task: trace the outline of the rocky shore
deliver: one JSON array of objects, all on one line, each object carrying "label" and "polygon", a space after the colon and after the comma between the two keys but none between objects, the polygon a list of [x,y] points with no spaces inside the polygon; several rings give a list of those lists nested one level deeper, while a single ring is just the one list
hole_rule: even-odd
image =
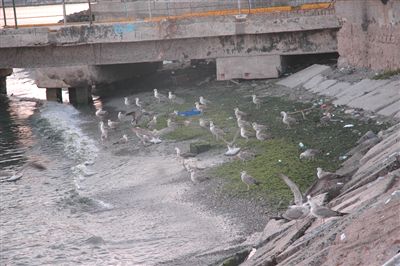
[{"label": "rocky shore", "polygon": [[[357,141],[357,145],[346,154],[347,159],[336,172],[342,178],[326,181],[317,179],[305,193],[320,198],[322,204],[334,210],[349,214],[342,217],[329,218],[324,221],[315,218],[310,215],[300,222],[269,219],[258,242],[254,246],[242,250],[220,264],[223,265],[262,265],[266,266],[287,265],[400,265],[400,133],[400,124],[396,124],[391,127],[376,134],[368,132]],[[400,110],[400,106],[392,110],[391,117],[379,116],[379,110],[385,110],[395,99],[390,97],[375,96],[391,92],[386,88],[392,84],[399,94],[397,86],[398,76],[388,80],[384,80],[377,83],[358,73],[345,74],[322,67],[314,66],[314,71],[317,67],[322,71],[304,78],[307,70],[277,82],[296,91],[305,89],[318,94],[323,95],[332,90],[335,83],[349,82],[345,79],[354,79],[348,87],[354,86],[359,82],[366,84],[373,84],[372,88],[367,86],[361,87],[364,93],[356,92],[350,88],[346,94],[346,86],[342,87],[340,95],[330,95],[333,101],[338,103],[346,100],[349,107],[345,107],[349,112],[361,119],[370,118],[377,119],[377,122],[385,120],[398,121],[397,115]],[[370,91],[372,96],[378,97],[379,102],[363,102],[365,109],[351,107],[360,97],[367,98]],[[332,83],[322,90],[324,82]],[[376,84],[387,87],[381,91]],[[340,81],[332,80],[335,75]],[[377,108],[378,112],[374,112],[373,107]],[[343,184],[339,188],[336,184]],[[303,80],[298,81],[301,75]],[[354,96],[349,99],[349,94]]]}]

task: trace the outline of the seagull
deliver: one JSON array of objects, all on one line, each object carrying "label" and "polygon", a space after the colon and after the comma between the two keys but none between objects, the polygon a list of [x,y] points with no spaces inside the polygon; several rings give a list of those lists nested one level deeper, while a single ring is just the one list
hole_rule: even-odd
[{"label": "seagull", "polygon": [[236,118],[240,117],[247,116],[247,113],[244,112],[239,110],[240,109],[236,107],[235,109],[234,107],[234,110]]},{"label": "seagull", "polygon": [[199,102],[195,102],[195,105],[196,109],[203,113],[206,108],[206,105],[200,104]]},{"label": "seagull", "polygon": [[121,113],[123,112],[118,112],[118,117],[119,121],[123,121],[124,117],[125,119],[125,114]]},{"label": "seagull", "polygon": [[169,117],[167,120],[167,126],[169,127],[173,127],[177,126],[177,123],[172,121]]},{"label": "seagull", "polygon": [[128,138],[126,134],[124,134],[119,140],[113,143],[114,145],[119,144],[123,144],[128,142]]},{"label": "seagull", "polygon": [[252,96],[252,102],[255,104],[257,109],[259,109],[261,104],[261,100],[258,98],[257,97],[254,93]]},{"label": "seagull", "polygon": [[213,121],[208,122],[210,123],[210,127],[209,127],[212,134],[213,135],[215,136],[218,141],[219,137],[221,137],[225,135],[225,132],[221,129],[215,126],[213,122]]},{"label": "seagull", "polygon": [[255,122],[252,123],[252,127],[255,131],[260,130],[262,130],[267,128],[267,126],[260,124],[259,124]]},{"label": "seagull", "polygon": [[229,156],[234,156],[236,155],[240,152],[241,148],[239,147],[234,146],[236,145],[230,146],[232,145],[227,145],[228,150],[224,153],[224,155]]},{"label": "seagull", "polygon": [[246,150],[244,150],[240,151],[237,155],[237,158],[244,162],[245,161],[250,160],[256,157],[256,154],[254,152]]},{"label": "seagull", "polygon": [[310,195],[307,195],[308,203],[309,203],[311,207],[310,212],[314,217],[318,218],[322,218],[323,220],[326,218],[342,216],[346,215],[349,213],[344,213],[332,210],[324,206],[320,206],[315,203],[312,199]]},{"label": "seagull", "polygon": [[150,129],[154,129],[157,124],[157,116],[153,116],[152,121],[151,119],[147,125],[148,128]]},{"label": "seagull", "polygon": [[142,108],[142,103],[141,103],[139,98],[137,96],[135,99],[135,105],[140,108]]},{"label": "seagull", "polygon": [[252,135],[250,132],[243,127],[240,127],[240,136],[246,139],[247,142]]},{"label": "seagull", "polygon": [[147,144],[145,143],[148,142],[156,144],[161,142],[161,141],[158,135],[148,130],[137,127],[131,129],[142,142],[143,144]]},{"label": "seagull", "polygon": [[256,130],[256,136],[257,140],[264,141],[271,138],[269,134],[262,132],[262,130]]},{"label": "seagull", "polygon": [[247,186],[248,190],[250,189],[250,185],[257,185],[257,186],[261,183],[252,177],[253,176],[248,175],[246,171],[242,171],[241,174],[241,179]]},{"label": "seagull", "polygon": [[101,118],[102,117],[108,114],[109,113],[101,108],[99,109],[95,112],[95,114],[96,116]]},{"label": "seagull", "polygon": [[103,141],[108,138],[108,130],[104,122],[102,120],[100,123],[101,136],[101,140],[103,140]]},{"label": "seagull", "polygon": [[237,119],[237,124],[239,128],[245,127],[252,128],[251,124],[249,122],[242,119],[241,116],[238,116]]},{"label": "seagull", "polygon": [[286,211],[280,217],[290,221],[295,220],[303,219],[303,218],[307,217],[310,212],[310,207],[308,203],[304,203],[304,197],[299,188],[288,176],[282,174],[278,175],[281,177],[286,184],[291,190],[293,194],[294,198],[294,201],[295,205],[290,205]]},{"label": "seagull", "polygon": [[200,127],[206,128],[210,126],[209,125],[207,121],[202,118],[201,119],[200,117],[199,122]]},{"label": "seagull", "polygon": [[317,175],[318,179],[332,179],[341,177],[341,176],[335,173],[327,172],[328,171],[323,171],[323,169],[319,167],[317,169]]},{"label": "seagull", "polygon": [[202,96],[200,96],[199,99],[200,104],[205,105],[206,105],[211,103],[212,102],[206,99]]},{"label": "seagull", "polygon": [[108,123],[107,123],[110,128],[113,129],[118,128],[116,127],[120,124],[118,123],[120,122],[112,121],[109,119],[108,118]]},{"label": "seagull", "polygon": [[291,127],[291,124],[295,124],[297,122],[295,118],[290,117],[286,112],[282,111],[281,114],[281,116],[283,116],[282,120],[284,124],[286,124],[288,129],[292,128]]},{"label": "seagull", "polygon": [[180,148],[176,147],[175,148],[176,154],[178,158],[183,158],[183,159],[195,157],[196,155],[196,154],[188,152],[184,153],[181,152]]},{"label": "seagull", "polygon": [[317,155],[321,152],[319,150],[315,149],[308,149],[306,150],[300,154],[300,159],[309,159],[314,160],[316,155]]},{"label": "seagull", "polygon": [[152,90],[154,91],[154,96],[158,101],[160,104],[161,100],[161,95],[159,94],[157,89]]},{"label": "seagull", "polygon": [[192,168],[191,167],[188,171],[190,172],[190,177],[192,182],[196,184],[197,183],[199,183],[206,180],[207,179],[209,178],[202,176],[204,177],[199,177],[198,172],[196,169]]},{"label": "seagull", "polygon": [[176,94],[175,96],[170,90],[168,93],[168,99],[173,102],[174,102],[176,98]]},{"label": "seagull", "polygon": [[128,97],[124,97],[124,103],[127,107],[128,106],[131,104],[129,98]]}]

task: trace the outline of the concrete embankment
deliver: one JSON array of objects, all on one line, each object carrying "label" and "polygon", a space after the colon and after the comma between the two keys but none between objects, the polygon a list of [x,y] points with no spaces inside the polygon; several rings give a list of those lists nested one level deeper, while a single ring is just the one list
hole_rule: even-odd
[{"label": "concrete embankment", "polygon": [[[341,177],[331,182],[319,179],[304,193],[320,199],[322,204],[334,210],[349,214],[343,216],[323,220],[314,218],[311,214],[302,220],[288,222],[283,220],[269,219],[258,243],[248,259],[238,255],[225,261],[224,265],[281,265],[400,265],[400,124],[395,125],[377,134],[368,131],[346,155],[348,159],[342,163],[341,168],[336,171]],[[335,105],[347,105],[347,110],[367,113],[369,117],[397,121],[400,117],[400,91],[398,76],[388,80],[375,80],[347,74],[342,75],[336,70],[332,71],[328,66],[314,65],[278,82],[277,84],[297,90],[305,89],[331,99]],[[247,249],[244,253],[249,254],[251,249]]]}]

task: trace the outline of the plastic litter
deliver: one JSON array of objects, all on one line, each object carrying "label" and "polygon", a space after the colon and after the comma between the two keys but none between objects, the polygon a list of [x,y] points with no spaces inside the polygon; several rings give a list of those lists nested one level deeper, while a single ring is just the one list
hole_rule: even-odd
[{"label": "plastic litter", "polygon": [[198,110],[195,108],[190,109],[192,110],[184,111],[182,112],[178,111],[178,116],[188,117],[198,115],[202,114],[200,113],[202,112]]},{"label": "plastic litter", "polygon": [[355,126],[352,124],[347,124],[343,127],[346,128],[350,128]]}]

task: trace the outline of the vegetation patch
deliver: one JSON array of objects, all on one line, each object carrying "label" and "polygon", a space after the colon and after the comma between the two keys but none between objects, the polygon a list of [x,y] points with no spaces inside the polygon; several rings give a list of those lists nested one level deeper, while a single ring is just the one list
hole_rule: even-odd
[{"label": "vegetation patch", "polygon": [[394,76],[396,75],[400,75],[400,69],[395,69],[397,70],[387,70],[374,76],[372,79],[377,80],[389,79]]}]

